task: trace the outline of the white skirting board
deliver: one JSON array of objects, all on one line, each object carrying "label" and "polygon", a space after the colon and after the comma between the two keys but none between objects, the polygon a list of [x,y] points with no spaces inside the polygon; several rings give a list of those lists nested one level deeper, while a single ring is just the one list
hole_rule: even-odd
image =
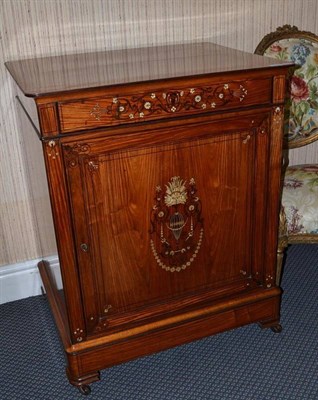
[{"label": "white skirting board", "polygon": [[[37,266],[38,262],[42,259],[33,259],[35,260],[30,260],[20,263],[8,265],[0,267],[0,304],[1,304],[41,294],[42,281]],[[58,288],[62,288],[58,256],[54,255],[55,256],[45,257],[45,260],[50,264],[53,275],[54,274]]]}]

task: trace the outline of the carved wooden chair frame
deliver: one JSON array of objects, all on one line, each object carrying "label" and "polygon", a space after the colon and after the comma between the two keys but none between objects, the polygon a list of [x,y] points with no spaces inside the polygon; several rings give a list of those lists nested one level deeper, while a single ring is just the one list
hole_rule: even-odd
[{"label": "carved wooden chair frame", "polygon": [[[283,262],[284,252],[288,244],[297,243],[318,243],[318,234],[296,234],[288,235],[286,215],[282,206],[280,214],[280,225],[279,230],[277,275],[276,280],[278,285],[280,284]],[[300,31],[296,26],[285,25],[280,27],[274,32],[270,33],[264,37],[258,45],[255,51],[255,54],[263,55],[271,46],[280,41],[286,39],[303,39],[318,45],[318,36],[310,32],[304,31]],[[288,141],[286,137],[287,135],[284,136],[284,150],[283,173],[285,173],[288,163],[288,150],[290,149],[304,146],[318,140],[318,127],[307,137],[299,138],[296,140]],[[297,68],[297,67],[291,72],[291,77]]]}]

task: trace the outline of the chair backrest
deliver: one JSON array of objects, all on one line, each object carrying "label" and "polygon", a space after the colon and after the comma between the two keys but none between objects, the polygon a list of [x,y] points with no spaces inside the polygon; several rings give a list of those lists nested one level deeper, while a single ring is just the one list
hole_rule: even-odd
[{"label": "chair backrest", "polygon": [[283,60],[292,60],[297,66],[291,74],[289,82],[289,91],[286,104],[284,146],[286,148],[294,148],[306,145],[318,139],[318,36],[310,32],[299,31],[297,27],[288,25],[280,26],[276,31],[265,36],[256,48],[255,53],[261,55],[267,56]]}]

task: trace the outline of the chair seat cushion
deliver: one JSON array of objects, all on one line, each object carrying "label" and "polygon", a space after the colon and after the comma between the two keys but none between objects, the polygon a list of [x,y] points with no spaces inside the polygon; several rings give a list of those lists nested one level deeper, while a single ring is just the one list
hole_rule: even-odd
[{"label": "chair seat cushion", "polygon": [[287,227],[288,235],[303,234],[318,234],[318,164],[307,165],[289,166],[286,171],[284,182],[282,202],[285,212],[287,220]]}]

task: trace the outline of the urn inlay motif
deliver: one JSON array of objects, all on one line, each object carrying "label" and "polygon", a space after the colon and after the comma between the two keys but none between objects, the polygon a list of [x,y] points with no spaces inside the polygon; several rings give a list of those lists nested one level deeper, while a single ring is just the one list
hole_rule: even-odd
[{"label": "urn inlay motif", "polygon": [[165,186],[165,191],[158,185],[156,189],[155,203],[152,210],[151,219],[151,248],[157,264],[164,270],[172,272],[179,272],[184,270],[192,264],[198,255],[203,239],[203,221],[201,217],[201,202],[197,194],[195,181],[192,177],[188,183],[178,176],[174,176]]}]

